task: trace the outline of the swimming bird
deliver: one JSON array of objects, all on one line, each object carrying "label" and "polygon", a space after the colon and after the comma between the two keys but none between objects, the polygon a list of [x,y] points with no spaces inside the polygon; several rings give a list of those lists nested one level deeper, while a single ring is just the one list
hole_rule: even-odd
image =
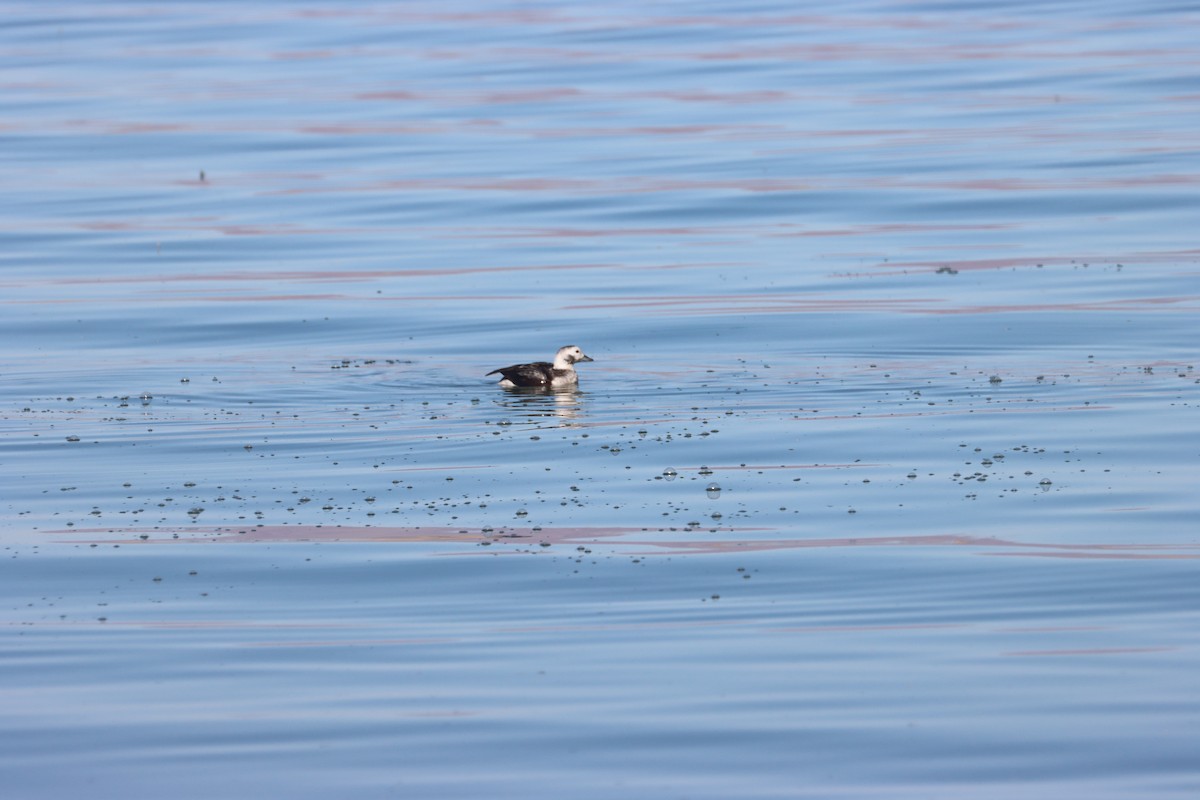
[{"label": "swimming bird", "polygon": [[573,364],[594,361],[577,346],[570,345],[559,348],[553,362],[535,362],[508,366],[491,371],[486,375],[502,374],[499,385],[506,388],[521,387],[548,387],[555,388],[573,386],[579,381]]}]

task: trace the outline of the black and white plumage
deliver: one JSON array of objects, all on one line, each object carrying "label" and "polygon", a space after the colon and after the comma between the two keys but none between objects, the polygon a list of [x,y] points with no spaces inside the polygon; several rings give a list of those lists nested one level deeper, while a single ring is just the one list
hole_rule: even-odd
[{"label": "black and white plumage", "polygon": [[506,388],[523,387],[546,387],[555,388],[573,386],[579,381],[573,364],[594,361],[577,346],[570,345],[559,348],[553,362],[535,362],[508,366],[491,371],[486,375],[502,374],[499,385]]}]

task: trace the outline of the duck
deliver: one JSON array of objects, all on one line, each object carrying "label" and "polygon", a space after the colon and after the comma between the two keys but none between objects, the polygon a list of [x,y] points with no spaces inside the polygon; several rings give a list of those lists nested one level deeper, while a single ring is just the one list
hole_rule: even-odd
[{"label": "duck", "polygon": [[501,374],[500,386],[506,388],[527,387],[558,388],[574,386],[578,381],[578,376],[574,368],[574,364],[595,361],[575,345],[567,345],[558,349],[552,362],[535,362],[511,365],[491,371],[487,375]]}]

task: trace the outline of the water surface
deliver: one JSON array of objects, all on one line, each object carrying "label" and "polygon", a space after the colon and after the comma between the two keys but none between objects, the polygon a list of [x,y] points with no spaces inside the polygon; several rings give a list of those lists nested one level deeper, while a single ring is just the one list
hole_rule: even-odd
[{"label": "water surface", "polygon": [[[0,548],[0,767],[14,796],[239,797],[988,797],[1191,798],[1197,794],[1198,444],[1197,62],[1194,13],[1177,5],[1119,2],[1005,7],[864,2],[820,9],[770,3],[329,5],[14,3],[4,9],[0,80]],[[483,373],[573,342],[593,356],[575,393],[504,392]]]}]

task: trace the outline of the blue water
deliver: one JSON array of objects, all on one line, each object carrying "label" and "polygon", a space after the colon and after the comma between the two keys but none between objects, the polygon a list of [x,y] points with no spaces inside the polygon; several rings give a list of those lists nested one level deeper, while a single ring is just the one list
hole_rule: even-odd
[{"label": "blue water", "polygon": [[[1191,798],[1200,793],[1198,395],[1200,104],[1194,10],[1171,4],[774,4],[144,4],[10,4],[0,11],[0,765],[6,797],[652,797]],[[576,392],[506,393],[483,374],[573,342],[591,354]]]}]

